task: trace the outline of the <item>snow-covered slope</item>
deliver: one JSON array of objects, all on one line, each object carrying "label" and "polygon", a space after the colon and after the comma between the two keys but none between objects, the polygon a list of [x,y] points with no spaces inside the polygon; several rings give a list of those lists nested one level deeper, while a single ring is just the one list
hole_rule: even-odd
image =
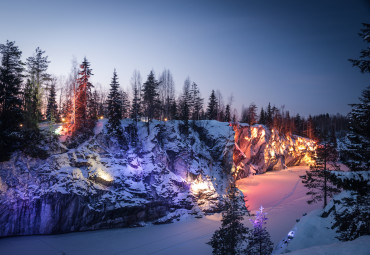
[{"label": "snow-covered slope", "polygon": [[[31,158],[20,153],[15,153],[10,161],[0,163],[0,236],[57,233],[125,226],[135,226],[144,221],[171,222],[172,218],[187,212],[197,214],[218,211],[221,198],[226,186],[229,173],[223,169],[223,160],[230,161],[232,157],[233,138],[234,132],[228,124],[215,121],[200,121],[195,129],[190,129],[190,133],[187,137],[179,133],[179,121],[167,122],[153,121],[150,125],[150,134],[147,133],[146,123],[138,123],[136,146],[130,134],[133,124],[129,119],[122,122],[126,134],[127,146],[119,146],[117,142],[104,134],[105,119],[97,124],[95,135],[74,149],[65,149],[64,153],[54,154],[45,160]],[[175,213],[180,208],[182,213]]]},{"label": "snow-covered slope", "polygon": [[[67,136],[61,136],[59,145],[55,151],[50,152],[51,156],[44,160],[32,158],[18,152],[13,154],[10,161],[0,163],[0,236],[58,233],[116,227],[137,226],[148,221],[153,221],[159,224],[169,222],[185,213],[195,214],[200,216],[204,213],[219,211],[223,203],[223,195],[232,173],[238,177],[246,176],[253,171],[260,173],[270,169],[280,169],[286,165],[301,163],[306,157],[306,153],[312,145],[309,140],[297,137],[292,138],[280,136],[275,131],[271,132],[263,126],[257,125],[251,127],[247,125],[234,126],[216,121],[199,121],[189,129],[189,135],[184,135],[181,131],[182,121],[153,121],[150,125],[148,134],[147,123],[139,122],[136,133],[133,120],[123,120],[121,125],[124,129],[126,145],[119,145],[116,140],[106,135],[105,125],[107,120],[100,120],[95,127],[93,136],[81,143],[68,144]],[[230,165],[235,162],[237,172],[230,172]]]}]

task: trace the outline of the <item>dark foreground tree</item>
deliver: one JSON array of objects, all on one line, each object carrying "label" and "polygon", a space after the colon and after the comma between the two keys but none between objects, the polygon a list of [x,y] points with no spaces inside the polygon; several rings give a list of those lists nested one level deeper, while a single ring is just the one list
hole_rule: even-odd
[{"label": "dark foreground tree", "polygon": [[115,69],[114,71],[112,81],[110,85],[111,85],[110,92],[108,96],[108,123],[107,128],[108,134],[112,135],[119,139],[122,139],[123,135],[123,130],[121,125],[122,113],[122,102],[119,90],[119,85],[117,75]]},{"label": "dark foreground tree", "polygon": [[348,148],[345,152],[346,163],[352,171],[370,170],[370,85],[362,92],[362,96],[359,98],[360,102],[359,104],[351,104],[352,109],[349,115],[349,131],[347,135],[347,148]]},{"label": "dark foreground tree", "polygon": [[335,162],[337,162],[337,152],[333,142],[325,141],[319,145],[316,151],[314,156],[315,162],[310,171],[306,171],[306,175],[300,177],[302,178],[302,182],[308,189],[307,195],[311,195],[311,199],[307,201],[308,204],[315,203],[323,200],[323,208],[327,205],[329,198],[340,191],[330,180],[330,174],[329,165],[333,168],[337,168]]},{"label": "dark foreground tree", "polygon": [[253,226],[253,230],[249,232],[248,239],[248,246],[247,246],[245,254],[250,255],[270,255],[273,249],[273,243],[272,243],[270,235],[265,226],[266,223],[268,218],[266,216],[267,213],[263,212],[264,207],[260,206],[262,207],[257,212],[256,216],[254,220],[250,219],[251,222]]},{"label": "dark foreground tree", "polygon": [[246,246],[246,237],[249,231],[249,229],[243,225],[243,213],[238,202],[239,198],[237,195],[237,189],[233,182],[228,189],[228,196],[225,205],[227,210],[222,213],[222,223],[220,229],[216,230],[208,244],[212,246],[214,255],[237,255],[242,254]]},{"label": "dark foreground tree", "polygon": [[22,53],[15,44],[16,43],[7,41],[6,44],[0,44],[0,52],[2,55],[0,70],[0,161],[7,160],[17,143],[19,135],[16,134],[20,129],[22,125],[22,113],[21,106],[22,102],[20,89],[22,81],[23,64],[20,59]]}]

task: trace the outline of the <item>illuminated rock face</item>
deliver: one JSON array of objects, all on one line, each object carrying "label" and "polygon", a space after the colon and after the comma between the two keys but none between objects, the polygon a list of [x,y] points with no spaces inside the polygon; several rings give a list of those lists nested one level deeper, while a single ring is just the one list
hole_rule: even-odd
[{"label": "illuminated rock face", "polygon": [[117,227],[135,226],[148,221],[160,223],[173,221],[168,215],[178,215],[177,210],[200,215],[205,212],[214,212],[220,210],[220,201],[227,185],[230,174],[223,166],[224,161],[232,162],[232,156],[234,141],[234,132],[228,124],[215,121],[199,121],[196,127],[191,128],[188,137],[179,133],[181,121],[152,122],[148,136],[146,123],[138,123],[136,146],[130,136],[129,127],[133,124],[129,119],[122,122],[128,144],[120,148],[116,141],[104,133],[105,119],[98,122],[94,136],[72,149],[63,148],[65,152],[54,153],[50,152],[51,156],[44,160],[31,158],[20,153],[14,153],[10,161],[0,163],[0,236],[59,233]]},{"label": "illuminated rock face", "polygon": [[233,156],[235,167],[233,174],[236,179],[244,178],[252,174],[259,174],[267,171],[284,169],[288,166],[301,165],[308,165],[313,163],[310,156],[315,150],[315,142],[309,139],[296,136],[290,136],[280,135],[277,131],[268,129],[262,125],[255,125],[251,126],[244,124],[239,125],[234,125],[235,135],[235,146]]},{"label": "illuminated rock face", "polygon": [[68,149],[62,143],[66,138],[61,139],[60,148],[45,160],[31,158],[18,152],[13,155],[10,161],[0,163],[0,236],[59,233],[117,227],[135,226],[148,221],[160,223],[170,222],[176,217],[185,212],[201,216],[203,213],[219,211],[222,206],[223,197],[231,176],[229,165],[235,164],[232,174],[237,178],[245,177],[252,173],[259,173],[292,165],[308,162],[307,152],[310,148],[310,141],[299,137],[292,138],[280,136],[260,125],[253,126],[243,125],[233,127],[217,121],[199,121],[191,128],[187,136],[181,134],[181,121],[154,122],[150,124],[150,134],[148,134],[146,123],[138,122],[137,139],[133,140],[131,133],[133,123],[129,120],[121,121],[128,143],[121,148],[115,140],[105,134],[105,120],[99,120],[93,136],[76,147]]}]

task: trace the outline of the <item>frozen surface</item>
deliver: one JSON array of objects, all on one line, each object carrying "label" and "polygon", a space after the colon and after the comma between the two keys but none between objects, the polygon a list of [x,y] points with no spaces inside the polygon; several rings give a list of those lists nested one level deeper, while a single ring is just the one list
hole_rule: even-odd
[{"label": "frozen surface", "polygon": [[[1,254],[35,254],[39,255],[48,254],[123,254],[127,255],[134,254],[174,254],[178,255],[185,254],[211,254],[211,248],[207,243],[214,232],[220,225],[221,215],[215,214],[201,219],[197,219],[188,217],[177,223],[164,225],[150,225],[140,228],[131,228],[104,230],[89,232],[58,235],[18,237],[0,239],[0,246]],[[303,213],[320,207],[319,204],[308,206],[306,202],[306,191],[299,179],[299,175],[304,174],[306,167],[296,167],[280,171],[270,172],[238,181],[238,186],[247,196],[249,209],[254,213],[262,204],[269,218],[267,227],[275,243],[283,239],[294,225],[296,219],[301,217]],[[246,216],[245,223],[250,228],[250,224]]]}]

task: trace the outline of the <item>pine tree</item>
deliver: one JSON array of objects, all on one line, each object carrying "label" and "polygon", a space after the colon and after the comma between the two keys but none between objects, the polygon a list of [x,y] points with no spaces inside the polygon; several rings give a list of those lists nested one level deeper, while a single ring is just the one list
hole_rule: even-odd
[{"label": "pine tree", "polygon": [[214,255],[239,255],[243,254],[243,250],[245,246],[245,240],[248,233],[249,229],[243,225],[243,213],[240,209],[240,206],[238,202],[237,189],[233,182],[228,189],[228,196],[225,202],[226,210],[222,214],[221,226],[220,229],[216,230],[208,244],[212,246]]},{"label": "pine tree", "polygon": [[207,118],[210,120],[216,120],[218,115],[217,108],[218,103],[215,95],[215,91],[213,89],[212,91],[209,100],[208,106],[207,109]]},{"label": "pine tree", "polygon": [[25,122],[25,127],[34,130],[38,129],[38,123],[43,117],[43,109],[44,103],[43,99],[44,93],[44,86],[46,82],[51,80],[50,74],[46,72],[49,64],[48,57],[43,55],[46,53],[37,47],[33,56],[27,58],[27,70],[29,79],[30,79],[28,91],[28,96],[27,100],[30,102],[25,107],[25,114],[32,118],[29,118],[30,122]]},{"label": "pine tree", "polygon": [[88,109],[87,105],[89,98],[91,95],[91,89],[93,86],[89,81],[89,79],[92,74],[90,67],[90,64],[85,57],[80,67],[79,76],[77,80],[77,85],[75,97],[75,121],[74,126],[72,130],[73,132],[78,131],[91,131],[92,127],[92,121],[88,117]]},{"label": "pine tree", "polygon": [[270,102],[269,102],[266,113],[266,125],[270,128],[272,128],[273,120],[273,114]]},{"label": "pine tree", "polygon": [[231,114],[230,105],[228,104],[227,103],[225,113],[225,117],[224,121],[226,122],[230,122],[231,120]]},{"label": "pine tree", "polygon": [[190,95],[191,93],[191,113],[192,119],[193,121],[198,120],[200,119],[200,115],[201,111],[203,108],[203,103],[204,99],[200,97],[200,92],[198,86],[195,82],[193,82],[191,88]]},{"label": "pine tree", "polygon": [[306,175],[300,176],[302,179],[302,183],[310,190],[306,194],[311,196],[311,199],[307,201],[308,204],[315,203],[319,201],[323,201],[323,208],[327,205],[328,199],[340,191],[330,180],[330,175],[329,164],[337,169],[336,163],[338,156],[336,149],[333,142],[323,141],[316,150],[314,158],[316,163],[312,166],[310,171],[306,171]]},{"label": "pine tree", "polygon": [[51,119],[57,120],[59,119],[58,114],[58,112],[56,100],[56,95],[55,84],[56,83],[52,82],[50,88],[49,94],[47,107],[46,114],[47,120],[51,121]]},{"label": "pine tree", "polygon": [[[359,59],[351,59],[348,61],[352,62],[353,66],[355,66],[359,67],[362,73],[370,73],[370,47],[367,47],[367,49],[363,49],[361,52],[361,57],[360,55]],[[359,34],[363,39],[366,43],[370,44],[370,24],[363,23],[364,28],[363,28]]]},{"label": "pine tree", "polygon": [[259,211],[258,210],[256,216],[254,220],[250,219],[251,222],[253,226],[253,230],[249,232],[248,239],[248,245],[245,251],[245,254],[250,255],[270,255],[273,249],[273,243],[272,243],[270,235],[264,225],[265,225],[268,218],[266,216],[267,213],[263,212],[263,208],[262,205]]},{"label": "pine tree", "polygon": [[110,85],[111,85],[110,92],[108,96],[108,124],[107,129],[108,133],[120,139],[124,138],[123,137],[123,130],[121,125],[122,113],[122,100],[119,91],[119,85],[116,70],[114,70],[112,81]]},{"label": "pine tree", "polygon": [[349,131],[347,135],[347,148],[348,148],[345,152],[347,158],[346,163],[352,171],[370,170],[370,104],[370,85],[362,92],[362,96],[359,98],[360,102],[359,104],[351,104],[352,109],[349,115]]},{"label": "pine tree", "polygon": [[158,112],[158,108],[159,104],[158,95],[159,97],[158,90],[159,82],[155,79],[153,71],[152,70],[148,76],[147,81],[143,84],[143,88],[142,91],[143,95],[142,97],[143,101],[144,113],[148,119],[147,126],[148,130],[148,134],[150,133],[150,129],[149,128],[151,120],[153,119]]},{"label": "pine tree", "polygon": [[15,42],[6,41],[6,44],[0,44],[0,52],[2,55],[0,70],[0,161],[7,160],[16,145],[17,139],[16,132],[20,131],[20,127],[22,122],[22,111],[21,107],[22,103],[20,86],[21,87],[23,77],[22,73],[24,69],[20,58],[22,53],[15,44]]},{"label": "pine tree", "polygon": [[266,118],[265,114],[266,115],[264,110],[262,106],[260,113],[259,120],[259,124],[265,125],[266,123]]}]

